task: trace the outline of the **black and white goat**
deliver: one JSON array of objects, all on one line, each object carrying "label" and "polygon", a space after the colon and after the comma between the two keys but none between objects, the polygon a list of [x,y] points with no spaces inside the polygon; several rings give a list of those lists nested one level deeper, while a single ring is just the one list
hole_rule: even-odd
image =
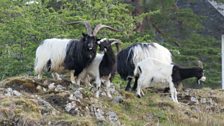
[{"label": "black and white goat", "polygon": [[[162,62],[157,59],[148,58],[138,63],[134,71],[134,74],[137,81],[137,91],[136,93],[138,97],[141,97],[141,89],[144,88],[148,87],[152,84],[150,83],[167,82],[169,85],[170,91],[172,100],[175,102],[178,102],[177,96],[177,92],[175,87],[174,84],[176,84],[187,78],[196,77],[198,81],[205,81],[206,79],[203,72],[203,68],[198,67],[186,68],[181,67],[177,65]],[[143,91],[142,94],[144,94]]]},{"label": "black and white goat", "polygon": [[[120,75],[122,79],[127,80],[128,80],[128,82],[125,91],[130,90],[131,86],[131,82],[133,78],[133,74],[136,64],[149,57],[152,58],[158,59],[165,63],[172,63],[172,56],[169,50],[166,48],[162,46],[157,43],[139,43],[130,46],[120,51],[117,56],[117,71]],[[136,79],[133,87],[132,90],[135,90],[137,86],[137,81]]]},{"label": "black and white goat", "polygon": [[[117,51],[119,50],[118,44],[122,43],[117,39],[108,39],[104,38],[99,41],[100,45],[99,43],[100,51],[102,53],[97,53],[96,57],[95,58],[91,64],[84,69],[82,73],[78,76],[77,81],[77,82],[79,85],[81,80],[85,80],[85,84],[86,83],[90,83],[88,81],[91,81],[89,80],[88,79],[95,80],[96,88],[97,88],[96,97],[99,97],[99,92],[101,85],[101,83],[104,83],[106,86],[107,97],[112,97],[110,93],[109,88],[111,84],[111,80],[115,73],[116,69],[116,57],[111,46],[116,43]],[[91,78],[87,78],[88,77],[89,77]],[[87,82],[86,80],[87,79]]]},{"label": "black and white goat", "polygon": [[[98,24],[93,31],[89,23],[87,22],[77,22],[80,23],[84,23],[87,30],[87,34],[82,33],[84,34],[83,35],[80,40],[74,39],[60,39],[56,38],[48,39],[44,40],[41,45],[37,48],[36,53],[35,65],[34,69],[37,74],[39,79],[41,78],[42,73],[44,69],[48,71],[55,72],[56,77],[56,79],[60,80],[59,76],[56,72],[60,72],[64,70],[70,70],[71,72],[71,79],[72,83],[75,83],[75,76],[79,75],[85,67],[89,65],[93,60],[96,56],[97,44],[98,38],[97,40],[96,35],[100,29],[105,28],[107,28],[113,31],[118,31],[107,25]],[[51,74],[54,75],[54,73]]]}]

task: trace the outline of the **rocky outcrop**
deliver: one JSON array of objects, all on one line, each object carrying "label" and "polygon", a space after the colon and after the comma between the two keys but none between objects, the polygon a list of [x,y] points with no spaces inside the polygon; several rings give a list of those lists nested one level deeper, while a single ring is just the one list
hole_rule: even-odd
[{"label": "rocky outcrop", "polygon": [[191,8],[198,16],[202,16],[203,18],[203,24],[205,28],[202,33],[206,35],[210,35],[215,37],[220,40],[221,40],[221,35],[224,34],[224,16],[211,4],[209,0],[200,0],[190,1],[182,0],[178,0],[177,5],[178,7],[183,8]]},{"label": "rocky outcrop", "polygon": [[106,97],[103,88],[99,99],[94,97],[95,92],[91,87],[83,85],[80,87],[76,87],[65,80],[61,81],[47,80],[37,80],[32,77],[12,77],[0,82],[0,125],[5,126],[11,125],[22,126],[77,126],[108,125],[114,126],[131,125],[163,125],[163,123],[168,123],[171,125],[196,125],[200,124],[205,126],[216,125],[224,125],[223,117],[224,109],[224,95],[222,90],[200,89],[186,89],[183,91],[178,92],[178,96],[179,104],[173,103],[170,97],[170,93],[164,93],[164,88],[149,88],[144,90],[145,95],[142,99],[137,98],[133,92],[125,92],[123,88],[118,89],[113,86],[111,88],[111,92],[113,96],[113,99]]}]

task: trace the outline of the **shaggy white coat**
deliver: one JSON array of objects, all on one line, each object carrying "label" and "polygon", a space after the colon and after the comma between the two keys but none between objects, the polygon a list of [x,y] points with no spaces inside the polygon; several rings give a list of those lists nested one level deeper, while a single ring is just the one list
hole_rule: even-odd
[{"label": "shaggy white coat", "polygon": [[[51,60],[51,72],[60,72],[64,70],[64,69],[63,65],[66,54],[66,49],[68,45],[71,41],[73,39],[65,39],[51,38],[53,39],[48,39],[44,40],[42,44],[37,48],[36,53],[35,63],[34,70],[37,75],[38,73],[38,78],[41,79],[43,71],[46,69],[46,65],[49,60]],[[60,79],[59,76],[57,76],[57,79]]]},{"label": "shaggy white coat", "polygon": [[138,81],[137,90],[136,94],[139,96],[141,96],[141,89],[144,88],[148,87],[153,83],[157,83],[161,82],[164,83],[168,83],[170,88],[171,97],[174,102],[178,102],[177,97],[177,92],[172,81],[172,75],[173,65],[169,63],[165,63],[160,61],[161,60],[151,59],[153,58],[148,58],[142,61],[143,62],[138,63],[134,71],[134,75],[137,76],[139,76]]},{"label": "shaggy white coat", "polygon": [[148,45],[147,48],[143,48],[139,45],[136,46],[132,48],[129,52],[130,53],[132,49],[134,53],[133,54],[133,62],[135,66],[140,62],[145,59],[149,57],[153,59],[153,58],[158,59],[162,62],[167,63],[172,63],[172,56],[169,50],[166,48],[162,46],[157,43],[150,43],[152,44],[146,43],[142,43],[144,46],[144,44]]}]

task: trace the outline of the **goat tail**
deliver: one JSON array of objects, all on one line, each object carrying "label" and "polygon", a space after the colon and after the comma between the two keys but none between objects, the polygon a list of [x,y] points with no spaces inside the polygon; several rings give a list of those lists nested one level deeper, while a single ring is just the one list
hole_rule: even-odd
[{"label": "goat tail", "polygon": [[141,67],[137,65],[134,71],[134,75],[135,77],[139,77],[139,76],[142,72],[142,71]]}]

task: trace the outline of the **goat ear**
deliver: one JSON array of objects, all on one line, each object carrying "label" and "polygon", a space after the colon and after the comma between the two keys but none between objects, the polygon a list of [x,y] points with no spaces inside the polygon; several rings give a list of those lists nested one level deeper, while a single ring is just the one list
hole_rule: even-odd
[{"label": "goat ear", "polygon": [[107,41],[107,38],[104,38],[97,41],[97,43],[98,45],[102,43]]},{"label": "goat ear", "polygon": [[96,44],[99,45],[100,45],[101,42],[99,41],[102,39],[96,38]]}]

